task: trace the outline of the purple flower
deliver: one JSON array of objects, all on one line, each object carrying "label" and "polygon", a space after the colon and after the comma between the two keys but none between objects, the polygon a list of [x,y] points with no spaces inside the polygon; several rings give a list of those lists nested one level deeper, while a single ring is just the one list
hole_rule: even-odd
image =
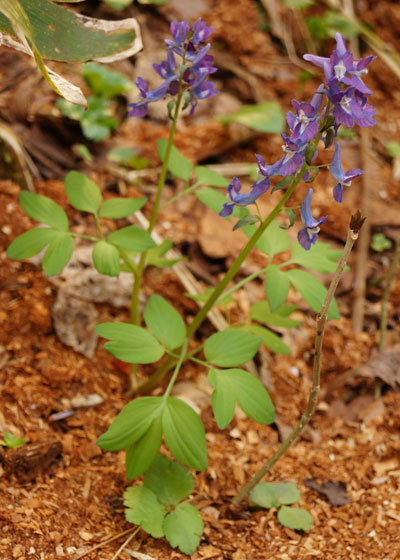
[{"label": "purple flower", "polygon": [[240,194],[242,187],[241,183],[237,177],[234,177],[231,184],[228,187],[228,193],[232,202],[228,202],[224,204],[222,209],[219,213],[219,215],[224,217],[232,214],[235,205],[240,206],[246,206],[255,202],[259,196],[268,190],[270,186],[269,178],[259,178],[252,186],[250,192]]},{"label": "purple flower", "polygon": [[282,148],[285,154],[281,160],[280,160],[273,166],[277,173],[283,176],[293,175],[295,173],[302,167],[305,161],[305,153],[308,143],[303,141],[301,137],[294,139],[281,132],[281,135],[284,141]]},{"label": "purple flower", "polygon": [[[173,21],[170,27],[173,40],[165,39],[168,49],[167,60],[157,64],[153,64],[154,69],[165,82],[156,89],[150,91],[147,82],[139,77],[136,84],[139,89],[141,100],[137,103],[130,104],[130,116],[146,116],[148,109],[148,103],[159,100],[167,95],[175,96],[180,92],[185,94],[185,102],[184,109],[190,102],[191,108],[190,115],[194,112],[198,100],[213,97],[219,93],[215,88],[214,82],[207,82],[208,76],[218,70],[212,66],[213,56],[209,55],[210,43],[204,44],[214,30],[199,18],[193,25],[191,30],[189,23],[185,21],[179,22]],[[181,62],[176,61],[176,56],[183,57]]]},{"label": "purple flower", "polygon": [[329,85],[332,80],[343,83],[354,88],[364,94],[370,94],[372,93],[361,80],[361,76],[365,75],[368,72],[366,66],[377,57],[371,55],[362,59],[358,59],[354,60],[353,55],[346,47],[345,39],[338,33],[335,34],[336,42],[336,48],[329,58],[306,53],[302,58],[318,66],[323,68],[327,84]]},{"label": "purple flower", "polygon": [[342,92],[335,83],[331,83],[327,93],[334,106],[332,113],[335,118],[335,122],[351,128],[355,122],[361,127],[369,127],[375,124],[374,116],[376,113],[375,109],[367,103],[367,98],[354,88],[348,88]]},{"label": "purple flower", "polygon": [[317,239],[318,233],[320,230],[319,226],[327,219],[327,217],[323,217],[317,220],[312,216],[311,211],[311,201],[313,194],[313,189],[309,187],[308,193],[303,201],[301,208],[301,218],[303,222],[306,227],[302,229],[298,232],[298,240],[300,244],[305,250],[309,250],[312,244],[315,244]]},{"label": "purple flower", "polygon": [[353,168],[349,169],[346,173],[344,173],[341,162],[341,155],[340,144],[336,143],[335,152],[330,167],[330,171],[332,175],[338,182],[335,186],[333,190],[333,197],[337,202],[342,203],[343,201],[343,193],[344,187],[350,186],[352,180],[361,175],[363,171],[357,168]]},{"label": "purple flower", "polygon": [[292,100],[292,104],[297,114],[290,112],[287,113],[287,121],[289,126],[292,131],[291,139],[296,140],[300,139],[304,142],[308,142],[316,137],[319,129],[319,120],[318,111],[322,101],[322,93],[316,93],[310,103],[303,102],[299,103],[297,100]]}]

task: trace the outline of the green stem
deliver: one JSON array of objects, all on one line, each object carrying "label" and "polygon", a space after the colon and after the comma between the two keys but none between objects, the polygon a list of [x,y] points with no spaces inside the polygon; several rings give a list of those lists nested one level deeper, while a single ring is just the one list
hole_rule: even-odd
[{"label": "green stem", "polygon": [[183,362],[186,357],[186,354],[188,346],[188,339],[186,338],[180,350],[179,358],[166,390],[163,396],[163,398],[166,402],[166,400],[170,394],[177,376],[179,372]]},{"label": "green stem", "polygon": [[[227,286],[236,275],[242,264],[267,228],[279,213],[294,191],[303,176],[309,167],[305,162],[302,167],[297,173],[288,189],[276,206],[258,228],[249,240],[227,272],[225,276],[214,290],[204,305],[199,311],[188,328],[187,335],[188,338],[192,337],[204,320]],[[173,365],[175,359],[171,357],[167,357],[150,378],[138,386],[137,391],[140,393],[144,393],[152,389],[160,381]]]},{"label": "green stem", "polygon": [[[164,159],[159,179],[155,198],[149,222],[148,231],[150,234],[154,228],[158,214],[160,202],[167,173],[170,154],[172,149],[173,141],[176,129],[178,116],[183,95],[182,86],[182,80],[180,80],[179,91],[177,98],[168,140]],[[131,322],[137,325],[140,323],[139,298],[143,273],[146,265],[147,251],[141,253],[141,256],[137,268],[134,275],[134,283],[131,302]]]},{"label": "green stem", "polygon": [[358,237],[358,231],[349,229],[346,242],[334,276],[329,287],[325,300],[322,306],[321,312],[317,319],[312,384],[307,406],[298,423],[271,458],[266,462],[252,478],[239,492],[232,500],[233,504],[237,504],[244,499],[270,470],[296,439],[310,419],[315,410],[320,388],[320,377],[323,337],[329,308],[349,255],[354,243]]},{"label": "green stem", "polygon": [[96,226],[102,240],[105,240],[105,237],[103,231],[102,231],[100,222],[99,217],[97,213],[94,214],[94,215],[96,223]]},{"label": "green stem", "polygon": [[92,237],[94,236],[89,236],[84,234],[80,234],[73,232],[69,232],[71,236],[78,238],[79,238],[92,241],[95,242],[97,242],[101,240],[100,238]]},{"label": "green stem", "polygon": [[175,202],[185,195],[190,193],[192,192],[202,184],[198,180],[196,183],[185,189],[181,192],[175,196],[173,197],[161,206],[161,210],[165,208],[172,203]]}]

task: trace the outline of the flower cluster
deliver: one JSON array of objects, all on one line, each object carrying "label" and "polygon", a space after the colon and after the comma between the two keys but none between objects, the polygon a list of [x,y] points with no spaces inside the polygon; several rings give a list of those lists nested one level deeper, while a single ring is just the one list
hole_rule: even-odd
[{"label": "flower cluster", "polygon": [[209,55],[210,43],[205,43],[212,33],[213,28],[208,26],[199,18],[191,28],[187,21],[172,21],[170,28],[173,39],[166,39],[165,42],[168,48],[167,59],[159,64],[153,64],[154,69],[165,82],[157,88],[150,91],[148,84],[143,78],[139,77],[136,83],[140,93],[141,102],[130,104],[130,116],[144,117],[148,110],[148,104],[169,95],[173,97],[182,91],[185,101],[185,107],[190,104],[191,108],[190,115],[194,112],[198,100],[212,97],[220,93],[214,89],[215,83],[207,80],[210,74],[214,73],[217,69],[212,66],[213,56]]},{"label": "flower cluster", "polygon": [[[282,134],[283,142],[282,148],[284,155],[275,164],[267,165],[262,155],[256,155],[260,176],[248,193],[240,193],[242,187],[236,176],[228,187],[228,192],[231,202],[225,203],[220,213],[221,217],[231,215],[235,205],[244,206],[255,203],[258,197],[269,189],[271,177],[279,175],[283,177],[293,176],[302,170],[304,180],[309,180],[309,168],[312,162],[317,156],[317,147],[319,140],[323,140],[326,148],[330,147],[337,136],[340,125],[351,127],[357,124],[362,127],[368,127],[374,124],[375,109],[367,103],[368,97],[372,93],[363,82],[362,78],[367,72],[366,66],[376,57],[372,55],[361,59],[354,59],[353,54],[347,50],[344,38],[337,32],[336,37],[336,48],[329,58],[308,54],[304,55],[304,59],[324,69],[325,84],[321,84],[316,91],[310,103],[292,100],[294,112],[287,112],[287,122],[291,135]],[[298,241],[307,251],[316,241],[320,225],[325,221],[326,217],[316,220],[311,214],[311,201],[314,190],[310,188],[302,204],[300,215],[305,226],[298,234]],[[329,169],[336,183],[333,189],[334,201],[342,202],[344,187],[350,186],[351,181],[363,173],[360,169],[353,168],[344,173],[341,162],[340,146],[337,142]],[[320,110],[324,96],[327,104]]]}]

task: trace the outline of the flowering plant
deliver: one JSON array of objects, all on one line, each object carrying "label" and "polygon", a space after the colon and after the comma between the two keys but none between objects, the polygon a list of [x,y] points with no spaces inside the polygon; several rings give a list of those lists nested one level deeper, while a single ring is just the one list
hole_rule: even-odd
[{"label": "flowering plant", "polygon": [[[9,246],[8,255],[12,258],[27,258],[47,247],[42,264],[46,274],[56,274],[66,265],[72,253],[74,236],[93,241],[93,263],[100,273],[116,276],[124,269],[134,276],[130,323],[111,322],[98,325],[95,331],[107,340],[105,348],[118,359],[132,364],[134,375],[138,364],[151,364],[162,360],[150,378],[135,387],[137,394],[149,391],[172,369],[172,374],[163,395],[138,397],[129,402],[98,441],[99,447],[111,451],[126,449],[126,469],[128,478],[133,479],[145,473],[143,486],[135,486],[126,491],[127,518],[157,537],[165,535],[171,544],[189,555],[198,547],[203,523],[194,505],[183,502],[193,489],[193,478],[181,466],[160,455],[162,441],[177,460],[195,470],[207,469],[207,452],[204,426],[198,414],[185,401],[170,395],[184,361],[190,360],[206,368],[213,392],[211,402],[216,422],[222,430],[233,420],[236,403],[251,419],[263,424],[274,422],[274,405],[261,381],[246,370],[245,364],[252,360],[262,343],[275,352],[288,353],[289,349],[270,326],[291,327],[298,323],[289,317],[294,308],[285,304],[291,285],[297,290],[315,311],[320,312],[312,391],[307,409],[297,426],[266,465],[237,495],[234,501],[239,501],[250,492],[253,503],[280,508],[279,519],[293,529],[307,529],[311,526],[310,517],[297,508],[294,513],[286,506],[299,500],[297,490],[264,486],[253,492],[255,486],[294,440],[312,414],[318,392],[322,336],[326,318],[339,316],[333,293],[362,222],[360,216],[353,220],[344,251],[338,263],[340,253],[317,241],[319,229],[327,217],[314,218],[311,209],[313,189],[309,188],[299,212],[305,227],[298,232],[298,244],[292,245],[288,235],[275,219],[283,209],[287,212],[292,226],[296,218],[295,209],[284,206],[302,179],[310,184],[322,166],[314,165],[321,140],[327,149],[336,143],[330,171],[336,183],[333,189],[334,200],[342,202],[344,189],[363,172],[357,168],[343,172],[337,138],[339,126],[372,126],[374,110],[367,102],[370,92],[361,79],[373,57],[357,60],[346,49],[344,38],[336,34],[337,47],[329,59],[307,54],[306,59],[324,69],[325,83],[318,87],[310,103],[292,101],[294,111],[287,114],[290,135],[282,134],[284,155],[270,166],[260,154],[256,155],[259,176],[247,193],[242,192],[242,185],[236,176],[228,186],[229,201],[219,192],[201,185],[226,186],[225,178],[201,166],[195,167],[172,146],[179,111],[189,106],[192,115],[198,101],[216,95],[215,84],[207,79],[215,70],[207,41],[213,31],[200,18],[191,26],[185,21],[171,23],[172,39],[166,39],[167,59],[153,67],[165,83],[151,91],[142,77],[137,80],[141,100],[131,105],[131,115],[141,117],[147,114],[149,103],[169,96],[168,113],[172,121],[168,142],[158,144],[163,163],[147,230],[131,225],[107,234],[101,218],[121,219],[140,209],[146,199],[114,199],[103,201],[100,188],[81,174],[71,171],[64,182],[71,206],[94,215],[98,237],[72,233],[64,210],[50,199],[31,193],[21,193],[21,204],[26,213],[46,226],[24,233]],[[171,304],[156,293],[147,300],[142,319],[139,308],[139,297],[144,271],[148,265],[167,266],[159,260],[167,252],[164,244],[156,246],[152,235],[158,216],[163,189],[168,169],[188,182],[194,170],[197,181],[184,192],[196,192],[197,197],[229,221],[233,215],[240,219],[233,229],[241,227],[249,239],[221,281],[203,300],[203,305],[188,326]],[[213,306],[261,274],[266,276],[266,300],[252,305],[251,320],[229,324],[228,328],[212,335],[201,345],[191,346],[192,338]],[[266,267],[229,287],[247,256],[255,246],[270,258]],[[287,189],[268,217],[262,218],[256,201],[269,190]],[[316,277],[292,265],[311,268],[320,272],[337,272],[328,291]],[[273,262],[274,255],[290,250],[291,257],[279,265]],[[258,213],[252,216],[246,206],[255,204]],[[271,181],[279,175],[283,178],[271,189]]]}]

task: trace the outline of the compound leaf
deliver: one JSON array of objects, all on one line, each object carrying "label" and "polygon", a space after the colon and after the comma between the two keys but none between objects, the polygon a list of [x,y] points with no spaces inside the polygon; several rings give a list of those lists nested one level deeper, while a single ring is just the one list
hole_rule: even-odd
[{"label": "compound leaf", "polygon": [[199,183],[206,185],[218,187],[228,187],[229,182],[224,176],[209,168],[205,166],[196,166],[195,171],[196,177]]},{"label": "compound leaf", "polygon": [[105,201],[102,205],[99,211],[99,216],[103,218],[117,219],[124,218],[134,213],[143,207],[147,200],[144,196],[139,198],[112,198]]},{"label": "compound leaf", "polygon": [[216,422],[218,426],[221,430],[226,428],[232,420],[234,415],[236,398],[235,392],[228,374],[224,371],[210,369],[208,377],[210,384],[215,388],[211,398],[212,406]]},{"label": "compound leaf", "polygon": [[97,333],[104,338],[108,338],[112,341],[105,343],[105,348],[118,359],[131,363],[152,363],[157,361],[164,355],[164,349],[158,342],[153,335],[143,328],[136,325],[125,323],[119,323],[104,323],[97,325],[95,329]]},{"label": "compound leaf", "polygon": [[274,406],[263,384],[254,376],[245,370],[237,369],[224,370],[224,374],[229,375],[235,392],[237,401],[240,407],[249,417],[262,424],[269,424],[273,422],[275,418],[275,411]]},{"label": "compound leaf", "polygon": [[[285,272],[290,281],[303,298],[314,312],[320,312],[323,303],[326,297],[327,290],[320,280],[311,274],[303,270],[298,269],[294,269]],[[336,319],[340,318],[340,314],[335,299],[333,299],[328,312],[328,318],[332,319]]]},{"label": "compound leaf", "polygon": [[284,304],[289,292],[290,284],[289,280],[277,265],[272,264],[268,266],[266,274],[266,282],[265,286],[266,290],[266,295],[268,299],[269,306],[272,312],[276,311],[280,307]]},{"label": "compound leaf", "polygon": [[270,330],[264,327],[259,325],[252,324],[247,326],[243,327],[250,332],[261,338],[265,346],[275,353],[283,355],[287,355],[291,353],[290,348],[283,342],[282,338]]},{"label": "compound leaf", "polygon": [[152,422],[147,430],[139,439],[126,448],[126,471],[128,479],[133,479],[144,473],[152,464],[160,450],[162,439],[162,431],[161,414],[154,416]]},{"label": "compound leaf", "polygon": [[70,203],[73,207],[81,211],[87,212],[95,214],[100,206],[102,199],[102,195],[98,186],[91,180],[83,174],[74,170],[69,172],[65,178],[65,190]]},{"label": "compound leaf", "polygon": [[54,236],[54,230],[50,228],[35,228],[24,233],[17,237],[9,246],[7,250],[7,257],[13,259],[27,259],[41,252],[44,247],[50,243]]},{"label": "compound leaf", "polygon": [[72,237],[68,232],[53,230],[53,236],[46,251],[42,261],[42,267],[47,276],[51,276],[60,272],[68,263],[72,255],[74,247],[74,242]]},{"label": "compound leaf", "polygon": [[[176,176],[181,179],[188,181],[190,178],[193,168],[193,164],[188,159],[184,157],[181,153],[176,147],[172,145],[168,161],[168,170]],[[167,141],[162,139],[157,139],[157,145],[158,153],[161,161],[164,161],[167,147]]]},{"label": "compound leaf", "polygon": [[205,341],[204,351],[207,361],[222,367],[228,367],[240,365],[252,359],[261,344],[261,339],[243,330],[237,329],[229,329],[214,334]]},{"label": "compound leaf", "polygon": [[142,228],[134,225],[131,225],[120,229],[112,233],[108,237],[108,241],[124,249],[141,252],[156,246],[150,234]]}]

